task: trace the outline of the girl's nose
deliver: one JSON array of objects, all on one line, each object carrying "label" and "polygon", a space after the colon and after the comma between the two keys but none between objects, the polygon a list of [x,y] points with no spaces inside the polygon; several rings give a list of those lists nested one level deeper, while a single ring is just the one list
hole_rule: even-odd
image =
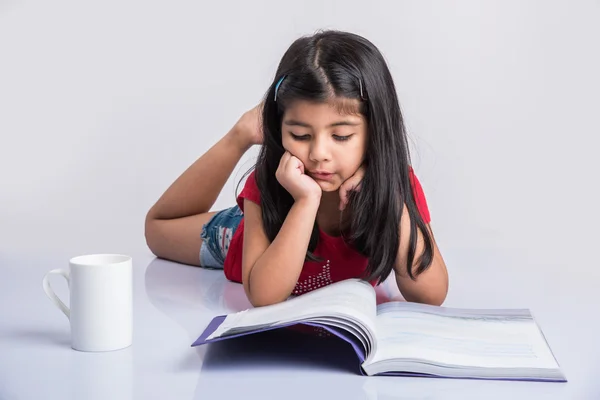
[{"label": "girl's nose", "polygon": [[310,152],[309,156],[310,160],[315,162],[319,162],[330,161],[331,157],[328,145],[325,140],[316,138],[311,144]]}]

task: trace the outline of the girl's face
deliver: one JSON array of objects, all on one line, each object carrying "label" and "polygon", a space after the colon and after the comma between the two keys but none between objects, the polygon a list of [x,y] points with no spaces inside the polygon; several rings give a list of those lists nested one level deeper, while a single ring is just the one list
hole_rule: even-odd
[{"label": "girl's face", "polygon": [[[305,173],[314,179],[321,187],[324,192],[330,192],[337,191],[343,182],[352,176],[361,165],[364,159],[367,140],[367,124],[365,118],[360,114],[341,113],[338,104],[320,103],[299,100],[292,103],[285,111],[282,121],[282,141],[283,147],[304,164]],[[358,100],[350,99],[343,99],[345,108],[352,105],[357,110],[359,105]]]}]

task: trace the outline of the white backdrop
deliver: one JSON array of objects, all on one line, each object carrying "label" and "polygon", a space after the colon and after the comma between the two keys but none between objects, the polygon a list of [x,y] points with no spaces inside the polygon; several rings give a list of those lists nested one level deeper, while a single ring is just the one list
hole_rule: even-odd
[{"label": "white backdrop", "polygon": [[[600,274],[594,252],[600,220],[597,149],[600,144],[600,1],[368,1],[305,1],[298,3],[277,1],[227,2],[106,0],[102,2],[0,0],[0,252],[62,253],[69,256],[89,252],[146,252],[142,226],[146,211],[176,177],[225,133],[243,112],[260,100],[286,47],[297,37],[324,27],[355,31],[376,43],[390,64],[412,140],[414,166],[427,194],[437,240],[446,255],[459,248],[485,253],[487,249],[523,253],[546,264],[550,272]],[[216,210],[233,204],[235,184],[255,157],[255,150],[244,159],[215,205]]]}]

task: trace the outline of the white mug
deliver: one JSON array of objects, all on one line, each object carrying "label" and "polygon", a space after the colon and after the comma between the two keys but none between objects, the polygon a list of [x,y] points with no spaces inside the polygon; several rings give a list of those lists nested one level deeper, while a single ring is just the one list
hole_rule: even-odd
[{"label": "white mug", "polygon": [[[69,270],[57,269],[49,271],[43,278],[43,288],[47,295],[54,303],[69,319],[71,328],[71,347],[76,350],[83,351],[111,351],[125,348],[131,345],[133,320],[132,309],[132,258],[126,255],[108,254],[96,254],[74,257],[69,262]],[[70,302],[70,308],[65,305],[56,295],[50,286],[48,279],[53,273],[66,277],[69,286]]]}]

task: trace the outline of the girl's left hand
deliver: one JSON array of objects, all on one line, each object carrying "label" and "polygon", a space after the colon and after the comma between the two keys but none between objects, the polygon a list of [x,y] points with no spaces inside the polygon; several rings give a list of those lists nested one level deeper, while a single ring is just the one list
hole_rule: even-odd
[{"label": "girl's left hand", "polygon": [[360,184],[364,176],[365,171],[363,166],[361,165],[357,171],[352,176],[342,183],[339,190],[340,204],[339,209],[344,210],[348,202],[348,193],[354,190],[356,191],[360,190]]}]

